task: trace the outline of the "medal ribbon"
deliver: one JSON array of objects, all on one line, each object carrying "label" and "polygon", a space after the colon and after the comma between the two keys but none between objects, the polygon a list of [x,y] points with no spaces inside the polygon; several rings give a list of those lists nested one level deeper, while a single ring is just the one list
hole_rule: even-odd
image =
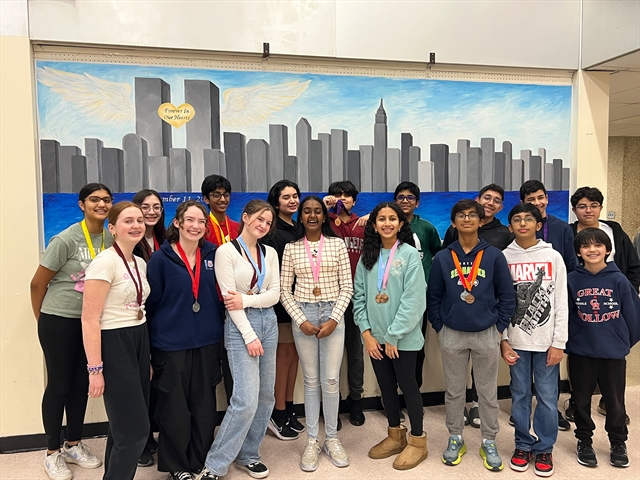
[{"label": "medal ribbon", "polygon": [[451,254],[459,277],[465,290],[470,292],[477,277],[484,250],[479,251],[475,258],[468,276],[466,278],[464,275],[457,255],[455,251],[451,250]]},{"label": "medal ribbon", "polygon": [[396,241],[391,249],[388,257],[385,263],[383,260],[381,249],[378,265],[378,291],[386,290],[386,287],[393,258],[399,244],[398,239]]},{"label": "medal ribbon", "polygon": [[544,222],[543,233],[543,239],[546,243],[547,240],[548,232],[548,217],[547,217]]},{"label": "medal ribbon", "polygon": [[240,235],[237,239],[254,269],[254,277],[252,278],[251,287],[252,288],[257,284],[258,288],[258,292],[260,292],[262,288],[263,283],[266,273],[266,266],[263,252],[259,245],[256,245],[258,252],[258,263],[256,263],[251,255],[248,247]]},{"label": "medal ribbon", "polygon": [[134,255],[133,259],[136,266],[136,270],[138,282],[136,282],[131,270],[129,264],[124,255],[121,249],[114,240],[113,246],[115,250],[120,257],[123,261],[132,281],[134,284],[136,291],[136,297],[138,305],[141,309],[142,305],[142,300],[143,296],[141,276],[140,275],[138,266]]},{"label": "medal ribbon", "polygon": [[[209,215],[212,223],[218,229],[214,229],[215,233],[220,245],[229,242],[229,235],[225,236],[221,226],[211,211]],[[225,216],[225,224],[227,227],[227,231],[229,231],[229,220],[227,216]]]},{"label": "medal ribbon", "polygon": [[159,250],[160,248],[160,246],[155,235],[153,236],[154,246],[154,252]]},{"label": "medal ribbon", "polygon": [[[85,238],[90,254],[91,258],[94,259],[96,255],[92,242],[91,237],[86,224],[86,220],[83,219],[81,223],[82,228]],[[101,249],[104,250],[104,227],[102,233],[102,245]]]},{"label": "medal ribbon", "polygon": [[199,246],[196,251],[195,276],[193,271],[190,267],[189,261],[179,241],[176,244],[176,248],[178,251],[180,257],[184,263],[187,270],[188,271],[192,281],[192,290],[196,303],[198,299],[200,280],[201,252]]},{"label": "medal ribbon", "polygon": [[304,244],[309,261],[311,267],[315,285],[319,284],[320,265],[321,263],[322,253],[324,241],[324,237],[325,236],[321,235],[319,243],[318,252],[317,258],[315,264],[306,236],[304,238]]}]

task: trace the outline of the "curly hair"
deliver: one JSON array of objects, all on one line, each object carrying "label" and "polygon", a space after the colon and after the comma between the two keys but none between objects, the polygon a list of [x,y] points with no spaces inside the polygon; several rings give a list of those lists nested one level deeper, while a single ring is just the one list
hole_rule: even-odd
[{"label": "curly hair", "polygon": [[371,270],[378,260],[382,246],[382,241],[380,235],[375,231],[374,227],[378,214],[382,208],[391,208],[395,212],[399,219],[403,224],[397,235],[400,244],[406,243],[415,248],[415,243],[411,228],[405,214],[398,205],[392,202],[382,202],[375,207],[371,213],[367,222],[365,229],[363,248],[361,256],[361,260],[364,266],[367,270]]}]

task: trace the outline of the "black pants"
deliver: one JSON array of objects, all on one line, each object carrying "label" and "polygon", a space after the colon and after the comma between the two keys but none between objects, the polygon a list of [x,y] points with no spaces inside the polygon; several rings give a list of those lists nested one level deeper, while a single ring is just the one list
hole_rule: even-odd
[{"label": "black pants", "polygon": [[398,385],[403,393],[411,425],[411,435],[420,436],[423,432],[423,401],[414,375],[417,351],[399,351],[399,358],[391,359],[382,350],[383,360],[370,359],[381,391],[389,426],[395,427],[400,425],[400,405],[397,391]]},{"label": "black pants", "polygon": [[158,470],[166,472],[180,471],[199,472],[202,467],[214,438],[214,431],[217,421],[216,396],[216,386],[221,382],[220,362],[222,342],[200,348],[171,352],[167,352],[152,348],[152,363],[154,370],[153,383],[159,393],[154,417],[159,427],[158,460]]},{"label": "black pants", "polygon": [[627,441],[628,431],[626,424],[625,394],[626,380],[626,359],[602,359],[570,354],[569,359],[571,367],[569,371],[573,393],[575,423],[576,427],[575,434],[579,440],[591,441],[595,427],[591,414],[591,401],[595,386],[599,385],[607,411],[605,423],[605,428],[611,443],[621,443]]},{"label": "black pants", "polygon": [[102,480],[133,480],[136,470],[138,460],[147,442],[149,431],[148,407],[150,382],[150,360],[149,337],[146,323],[138,326],[107,330],[102,330],[102,357],[104,364],[104,378],[105,382],[104,403],[109,422],[109,428],[104,461],[105,472]]},{"label": "black pants", "polygon": [[419,390],[423,383],[423,369],[425,358],[426,336],[426,330],[428,322],[426,309],[423,315],[421,330],[422,334],[425,341],[425,345],[423,345],[422,349],[418,350],[417,353],[415,372],[416,379]]},{"label": "black pants", "polygon": [[227,405],[230,405],[230,403],[233,391],[233,379],[229,363],[227,349],[221,344],[221,350],[220,359],[219,363],[221,368],[222,374],[222,378],[224,383],[225,393],[227,401]]},{"label": "black pants", "polygon": [[363,393],[364,373],[364,350],[361,338],[361,333],[359,327],[355,324],[353,314],[353,304],[350,302],[344,314],[345,328],[345,349],[347,356],[347,373],[350,396],[352,400],[360,400]]},{"label": "black pants", "polygon": [[88,374],[86,369],[87,361],[83,344],[81,318],[69,318],[41,313],[38,322],[38,336],[43,351],[47,369],[47,384],[42,401],[42,414],[48,450],[56,450],[60,448],[63,417],[65,411],[67,420],[65,439],[71,441],[77,441],[81,439],[84,419],[88,397]]}]

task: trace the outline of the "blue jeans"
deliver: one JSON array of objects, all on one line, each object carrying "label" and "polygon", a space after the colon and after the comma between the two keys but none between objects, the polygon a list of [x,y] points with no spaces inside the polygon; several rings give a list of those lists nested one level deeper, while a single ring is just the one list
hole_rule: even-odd
[{"label": "blue jeans", "polygon": [[[307,336],[297,326],[293,324],[293,335],[302,368],[304,380],[304,391],[305,415],[308,437],[318,439],[318,424],[321,399],[323,404],[326,439],[336,438],[340,396],[339,376],[343,357],[345,329],[344,319],[340,317],[338,324],[332,334],[327,337],[319,339],[315,336]],[[317,302],[313,303],[298,303],[308,321],[318,328],[329,320],[333,307],[333,302]]]},{"label": "blue jeans", "polygon": [[[510,367],[511,380],[510,385],[512,400],[512,407],[511,412],[514,423],[516,448],[534,453],[551,453],[558,434],[558,417],[557,410],[558,380],[559,365],[546,367],[547,352],[535,352],[519,350],[515,350],[520,357],[514,366]],[[530,433],[532,402],[532,373],[535,384],[537,404],[533,419],[533,428],[538,440]]]},{"label": "blue jeans", "polygon": [[277,319],[272,308],[264,309],[246,308],[245,312],[250,323],[262,344],[264,356],[250,356],[241,333],[228,315],[225,324],[225,344],[234,381],[234,386],[230,404],[226,411],[223,421],[206,458],[205,465],[215,475],[226,476],[229,465],[235,460],[238,464],[246,465],[260,461],[259,447],[265,435],[275,401],[274,397],[276,354],[278,335]]}]

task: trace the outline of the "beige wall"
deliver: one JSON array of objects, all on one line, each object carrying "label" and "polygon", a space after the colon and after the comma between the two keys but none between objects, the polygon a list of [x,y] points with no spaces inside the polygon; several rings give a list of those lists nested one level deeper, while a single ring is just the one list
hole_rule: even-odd
[{"label": "beige wall", "polygon": [[608,186],[608,206],[607,211],[616,213],[614,220],[620,223],[627,234],[632,238],[637,229],[640,228],[640,189],[640,137],[609,137],[607,182]]}]

